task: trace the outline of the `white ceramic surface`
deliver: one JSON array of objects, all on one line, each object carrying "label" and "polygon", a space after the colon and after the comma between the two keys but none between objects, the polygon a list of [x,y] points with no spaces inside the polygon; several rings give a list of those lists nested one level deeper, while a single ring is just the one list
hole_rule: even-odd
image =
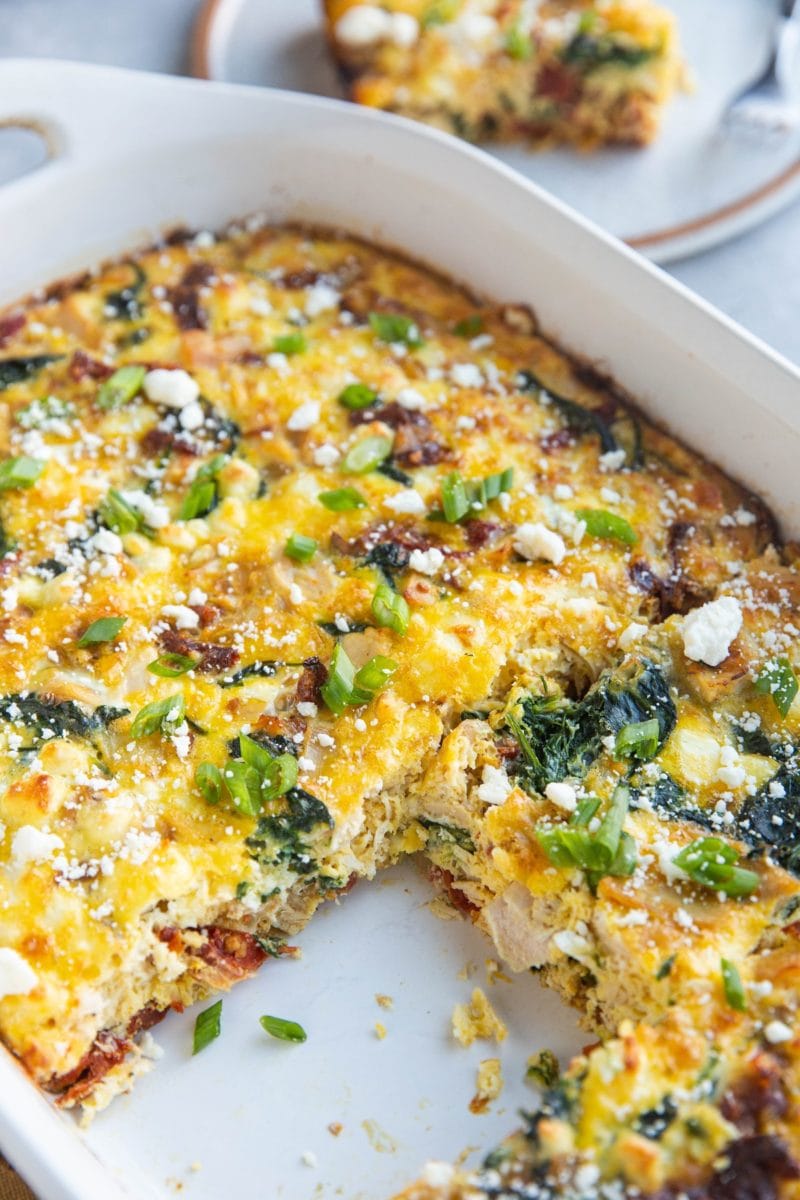
[{"label": "white ceramic surface", "polygon": [[[662,421],[768,495],[790,529],[800,532],[796,466],[800,443],[800,374],[654,268],[479,151],[402,121],[303,96],[205,84],[57,62],[0,61],[0,118],[36,122],[46,129],[54,154],[48,166],[0,189],[0,303],[54,278],[145,241],[173,222],[215,228],[233,216],[264,208],[270,217],[326,221],[404,248],[490,295],[532,303],[549,331],[612,371]],[[224,1001],[224,1036],[195,1060],[189,1054],[193,1013],[170,1017],[155,1033],[167,1053],[152,1075],[80,1135],[38,1095],[6,1053],[0,1053],[0,1146],[46,1200],[167,1200],[179,1185],[190,1200],[221,1200],[228,1196],[320,1200],[337,1195],[375,1200],[414,1174],[424,1159],[489,1145],[514,1124],[514,1108],[528,1098],[519,1078],[525,1055],[547,1044],[564,1053],[580,1044],[574,1021],[527,975],[489,990],[513,1031],[504,1048],[508,1091],[488,1116],[467,1113],[477,1061],[492,1050],[478,1045],[467,1053],[453,1046],[446,1030],[452,1005],[486,977],[480,966],[469,982],[456,978],[468,959],[480,965],[491,949],[472,926],[437,922],[422,907],[431,894],[410,864],[320,914],[301,938],[303,961],[271,963]],[[297,1048],[264,1041],[255,1018],[265,1011],[298,1019],[309,1028],[309,1042]],[[395,1009],[387,1015],[373,1001],[377,991],[394,995]],[[390,1034],[380,1043],[371,1030],[382,1019]],[[326,1128],[337,1120],[345,1126],[338,1140]],[[315,1168],[300,1162],[307,1149],[318,1157]]]},{"label": "white ceramic surface", "polygon": [[[565,149],[537,153],[520,146],[488,148],[499,158],[658,262],[666,262],[705,249],[752,227],[800,195],[800,134],[777,149],[725,141],[717,132],[719,117],[730,97],[759,73],[767,57],[779,0],[667,0],[680,22],[686,57],[696,84],[692,92],[673,101],[660,138],[647,150],[607,149],[588,156]],[[329,96],[343,95],[320,29],[320,0],[207,0],[196,34],[195,69],[213,79],[272,86]]]}]

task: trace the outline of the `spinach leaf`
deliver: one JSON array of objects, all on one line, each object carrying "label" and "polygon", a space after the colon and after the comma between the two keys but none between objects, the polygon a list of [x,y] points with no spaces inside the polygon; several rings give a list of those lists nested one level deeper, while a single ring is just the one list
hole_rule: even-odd
[{"label": "spinach leaf", "polygon": [[794,757],[779,767],[777,773],[752,796],[746,799],[737,817],[736,833],[748,844],[755,849],[767,852],[772,859],[796,875],[800,875],[800,762]]},{"label": "spinach leaf", "polygon": [[35,355],[35,356],[0,359],[0,391],[34,376],[47,365],[63,357],[62,355]]},{"label": "spinach leaf", "polygon": [[104,301],[105,315],[110,318],[132,321],[140,319],[143,314],[143,308],[140,296],[141,290],[146,280],[145,272],[138,263],[131,262],[130,265],[134,275],[132,282],[117,291],[107,294]]},{"label": "spinach leaf", "polygon": [[421,817],[420,822],[430,835],[429,844],[430,849],[442,845],[454,845],[472,854],[475,850],[475,845],[472,838],[467,830],[455,825]]},{"label": "spinach leaf", "polygon": [[95,734],[107,728],[110,723],[127,714],[129,710],[102,706],[88,712],[72,700],[59,700],[47,695],[31,693],[21,694],[16,693],[0,697],[0,719],[21,724],[32,730],[39,740],[72,736],[91,741]]},{"label": "spinach leaf", "polygon": [[625,726],[651,719],[658,721],[658,749],[664,744],[676,724],[676,709],[663,674],[656,664],[645,658],[619,672],[606,672],[580,701],[554,696],[527,696],[507,718],[507,723],[522,749],[522,756],[510,769],[518,775],[521,785],[532,792],[542,792],[548,783],[560,781],[567,776],[582,777],[599,754],[605,737],[616,734]]},{"label": "spinach leaf", "polygon": [[258,660],[243,667],[232,674],[223,678],[218,681],[221,688],[228,688],[242,685],[248,678],[259,677],[268,678],[274,676],[278,670],[287,664],[277,660]]},{"label": "spinach leaf", "polygon": [[619,450],[625,450],[625,465],[633,469],[640,469],[644,463],[644,452],[641,425],[635,413],[623,408],[613,420],[607,421],[596,411],[554,392],[543,384],[531,370],[523,370],[517,374],[517,383],[521,390],[545,394],[561,413],[569,429],[578,434],[598,435],[602,453],[609,453]]},{"label": "spinach leaf", "polygon": [[314,871],[316,864],[309,841],[305,835],[317,836],[323,828],[333,828],[333,822],[329,810],[323,802],[301,788],[294,787],[277,801],[273,812],[260,818],[253,834],[246,839],[246,844],[252,856],[263,866],[275,866],[283,863],[299,875],[308,875]]},{"label": "spinach leaf", "polygon": [[615,38],[609,34],[596,36],[578,31],[560,53],[561,60],[565,63],[577,66],[585,73],[607,65],[619,65],[629,67],[636,67],[648,61],[657,54],[657,48],[640,46]]}]

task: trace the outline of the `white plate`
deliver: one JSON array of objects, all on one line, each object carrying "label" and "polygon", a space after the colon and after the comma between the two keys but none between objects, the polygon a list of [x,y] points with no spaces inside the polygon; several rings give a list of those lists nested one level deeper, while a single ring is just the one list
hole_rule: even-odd
[{"label": "white plate", "polygon": [[[493,296],[531,304],[550,333],[597,361],[690,444],[709,448],[721,465],[767,495],[790,531],[800,532],[797,462],[800,455],[800,373],[643,260],[486,155],[418,125],[331,101],[275,91],[204,83],[55,61],[0,61],[0,121],[41,125],[52,148],[53,161],[0,189],[0,304],[44,283],[141,244],[172,223],[208,229],[260,208],[275,222],[291,218],[337,226],[394,245]],[[194,1013],[170,1016],[154,1033],[167,1052],[153,1073],[79,1135],[71,1119],[55,1112],[6,1053],[0,1049],[0,1147],[45,1200],[174,1200],[178,1184],[187,1200],[336,1200],[377,1200],[416,1174],[426,1157],[449,1157],[470,1146],[484,1149],[515,1125],[514,1107],[531,1099],[520,1081],[526,1055],[548,1044],[564,1054],[582,1043],[574,1022],[529,974],[487,989],[512,1028],[503,1050],[508,1089],[486,1117],[468,1113],[477,1061],[495,1048],[477,1044],[466,1052],[452,1044],[447,1027],[453,1004],[481,982],[490,944],[465,922],[438,923],[422,906],[431,893],[409,864],[318,914],[302,938],[303,961],[272,963],[224,1000],[224,1035],[194,1060],[189,1053]],[[308,1026],[308,1043],[290,1047],[266,1041],[256,1023],[263,1012],[296,1019]],[[377,1150],[362,1125],[371,1119],[394,1140]],[[396,1007],[387,1015],[373,1000],[378,991],[394,995]],[[479,965],[471,981],[456,977],[468,959]],[[382,1019],[390,1032],[380,1043],[371,1030]],[[299,1161],[306,1149],[317,1155],[317,1168]],[[326,1127],[337,1120],[346,1127],[337,1140]]]},{"label": "white plate", "polygon": [[[493,154],[659,263],[702,251],[756,225],[800,195],[800,137],[775,150],[726,143],[716,135],[719,117],[730,97],[761,71],[769,51],[771,30],[779,7],[778,0],[663,0],[678,15],[687,59],[696,82],[695,91],[672,102],[660,138],[647,150],[608,149],[586,156],[566,149],[539,153],[520,147],[487,147]],[[273,86],[339,98],[343,92],[322,36],[319,0],[206,0],[195,30],[192,59],[193,74],[210,79]]]}]

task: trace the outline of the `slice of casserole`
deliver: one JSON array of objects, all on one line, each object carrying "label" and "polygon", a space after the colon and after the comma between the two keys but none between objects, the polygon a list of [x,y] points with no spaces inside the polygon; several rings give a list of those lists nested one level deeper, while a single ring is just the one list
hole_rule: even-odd
[{"label": "slice of casserole", "polygon": [[600,1044],[569,1070],[467,1195],[577,1195],[573,1181],[602,1180],[609,1197],[721,1194],[725,1157],[747,1156],[761,1191],[795,1170],[795,1078],[797,770],[797,571],[760,502],[646,420],[608,379],[553,347],[525,308],[483,305],[435,274],[368,245],[321,231],[250,227],[221,235],[181,236],[5,313],[0,324],[0,642],[0,1033],[41,1086],[90,1112],[108,1102],[153,1056],[149,1029],[167,1012],[228,987],[289,946],[316,908],[403,854],[425,851],[445,894],[483,926],[512,969],[535,968],[581,1010]]},{"label": "slice of casserole", "polygon": [[526,141],[538,144],[568,143],[587,149],[610,143],[645,145],[656,136],[665,106],[681,82],[683,70],[673,15],[649,0],[483,0],[389,0],[379,5],[343,0],[323,0],[331,48],[347,82],[351,98],[359,103],[416,118],[473,141]]}]

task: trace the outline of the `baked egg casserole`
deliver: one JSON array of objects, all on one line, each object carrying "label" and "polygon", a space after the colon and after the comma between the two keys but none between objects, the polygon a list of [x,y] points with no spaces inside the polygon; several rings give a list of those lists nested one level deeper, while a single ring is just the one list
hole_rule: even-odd
[{"label": "baked egg casserole", "polygon": [[[0,1033],[6,1046],[60,1105],[96,1112],[155,1059],[151,1028],[164,1015],[229,987],[281,953],[318,907],[403,855],[423,852],[443,897],[486,932],[508,969],[535,971],[581,1013],[592,1042],[563,1072],[545,1046],[527,1069],[542,1098],[477,1173],[432,1162],[406,1194],[416,1200],[521,1197],[537,1200],[775,1200],[797,1196],[800,794],[796,548],[782,544],[764,504],[647,420],[608,378],[554,346],[525,307],[483,303],[429,270],[350,237],[250,222],[221,234],[185,234],[9,309],[0,318],[0,764]],[[214,1006],[197,1022],[197,1048],[216,1033]],[[297,1041],[304,1031],[286,1021],[267,1031]]]},{"label": "baked egg casserole", "polygon": [[385,0],[379,4],[342,0],[323,0],[328,40],[351,97],[358,103],[415,118],[472,141],[524,141],[538,145],[569,143],[585,150],[606,144],[646,145],[656,136],[666,105],[684,77],[674,16],[649,0],[456,0]]}]

